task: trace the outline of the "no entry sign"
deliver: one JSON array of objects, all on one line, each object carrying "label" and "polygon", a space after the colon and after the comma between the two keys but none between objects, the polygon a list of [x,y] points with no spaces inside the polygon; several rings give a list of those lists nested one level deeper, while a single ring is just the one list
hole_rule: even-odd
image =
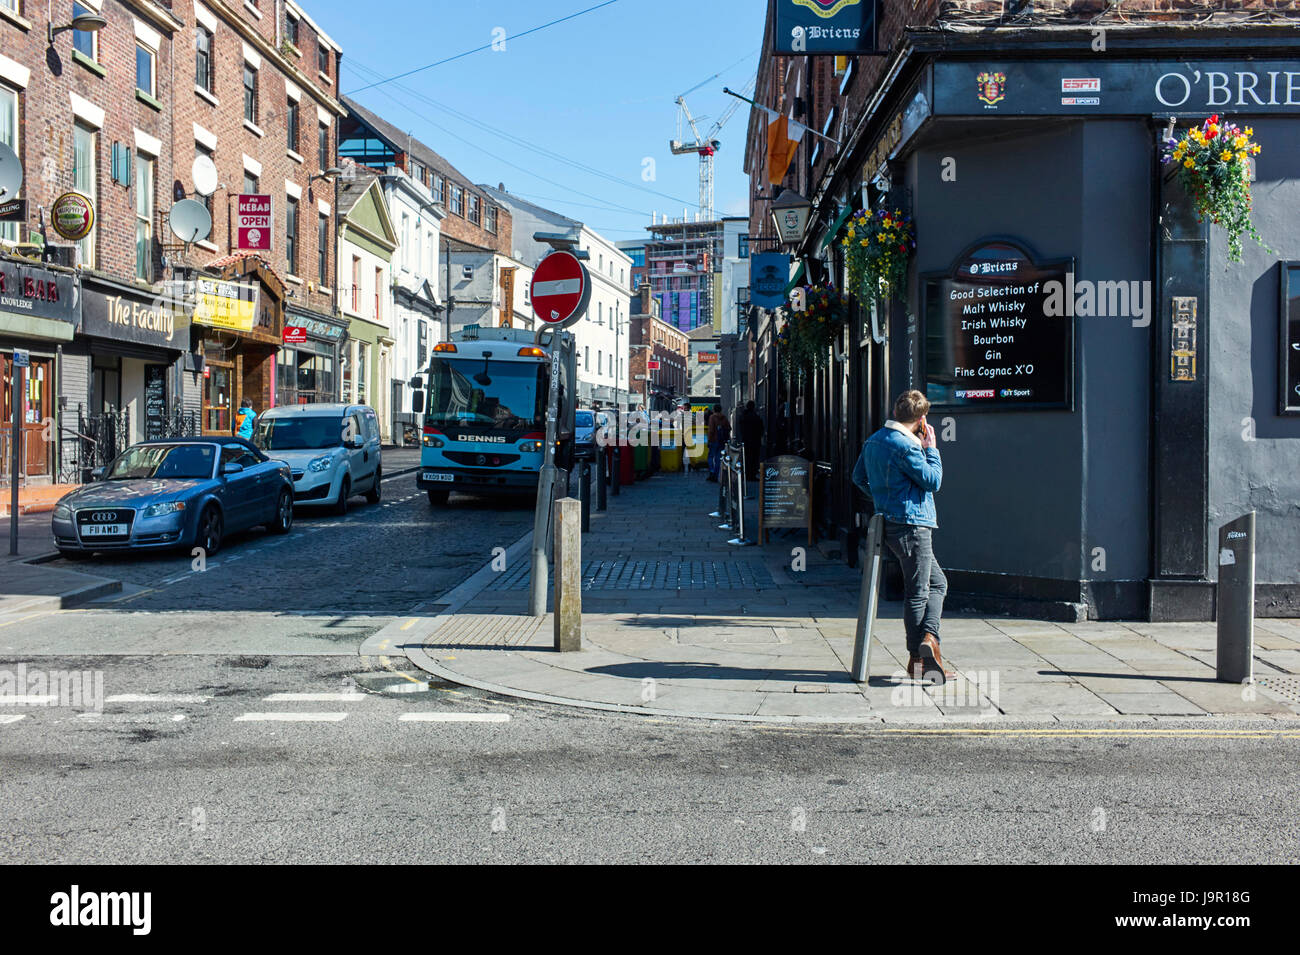
[{"label": "no entry sign", "polygon": [[531,282],[531,302],[536,315],[546,324],[559,327],[567,326],[581,317],[587,307],[591,292],[590,278],[586,268],[579,259],[570,252],[559,250],[549,254],[538,264]]}]

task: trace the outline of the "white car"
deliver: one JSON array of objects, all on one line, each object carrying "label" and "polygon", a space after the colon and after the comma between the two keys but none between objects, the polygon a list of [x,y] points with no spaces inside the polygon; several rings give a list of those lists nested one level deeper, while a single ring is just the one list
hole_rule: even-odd
[{"label": "white car", "polygon": [[269,457],[289,464],[294,485],[294,503],[309,505],[328,505],[339,515],[346,514],[350,498],[363,492],[370,503],[377,503],[381,500],[382,452],[376,414],[370,406],[335,403],[284,406],[268,409],[256,419],[253,443]]}]

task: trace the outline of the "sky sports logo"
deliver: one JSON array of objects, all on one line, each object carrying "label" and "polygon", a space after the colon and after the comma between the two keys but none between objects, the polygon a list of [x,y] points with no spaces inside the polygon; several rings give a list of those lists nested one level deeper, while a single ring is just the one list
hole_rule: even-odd
[{"label": "sky sports logo", "polygon": [[955,398],[967,398],[971,399],[982,398],[993,398],[995,393],[993,389],[984,389],[980,390],[959,390],[955,391]]},{"label": "sky sports logo", "polygon": [[75,883],[68,892],[56,892],[51,897],[50,924],[57,927],[102,926],[130,927],[133,934],[139,936],[148,935],[151,930],[152,892],[82,892]]}]

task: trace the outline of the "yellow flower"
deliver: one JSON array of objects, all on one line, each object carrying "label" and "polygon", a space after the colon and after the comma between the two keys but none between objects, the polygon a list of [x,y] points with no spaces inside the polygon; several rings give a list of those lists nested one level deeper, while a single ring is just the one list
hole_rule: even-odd
[{"label": "yellow flower", "polygon": [[1247,151],[1244,149],[1237,153],[1237,159],[1243,161],[1247,160]]},{"label": "yellow flower", "polygon": [[1195,164],[1193,159],[1189,157],[1185,160],[1183,164],[1185,168],[1194,168]]},{"label": "yellow flower", "polygon": [[1232,159],[1233,153],[1229,150],[1224,150],[1220,155],[1220,159],[1226,162]]},{"label": "yellow flower", "polygon": [[1246,127],[1244,131],[1244,136],[1249,137],[1253,135],[1253,127]]},{"label": "yellow flower", "polygon": [[866,247],[869,243],[869,239],[863,238],[859,243],[861,247]]}]

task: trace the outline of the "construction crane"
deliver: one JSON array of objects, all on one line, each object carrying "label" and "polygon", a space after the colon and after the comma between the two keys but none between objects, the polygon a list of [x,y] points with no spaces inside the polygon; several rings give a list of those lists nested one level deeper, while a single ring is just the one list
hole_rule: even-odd
[{"label": "construction crane", "polygon": [[[716,135],[735,112],[742,101],[736,100],[730,104],[705,135],[701,136],[695,119],[686,103],[685,96],[710,81],[706,80],[675,98],[677,113],[677,136],[670,143],[670,149],[673,155],[697,154],[699,158],[699,212],[702,221],[712,221],[714,217],[714,157],[721,144]],[[684,130],[687,125],[695,141],[687,142],[684,137]],[[755,85],[751,79],[749,87]]]}]

